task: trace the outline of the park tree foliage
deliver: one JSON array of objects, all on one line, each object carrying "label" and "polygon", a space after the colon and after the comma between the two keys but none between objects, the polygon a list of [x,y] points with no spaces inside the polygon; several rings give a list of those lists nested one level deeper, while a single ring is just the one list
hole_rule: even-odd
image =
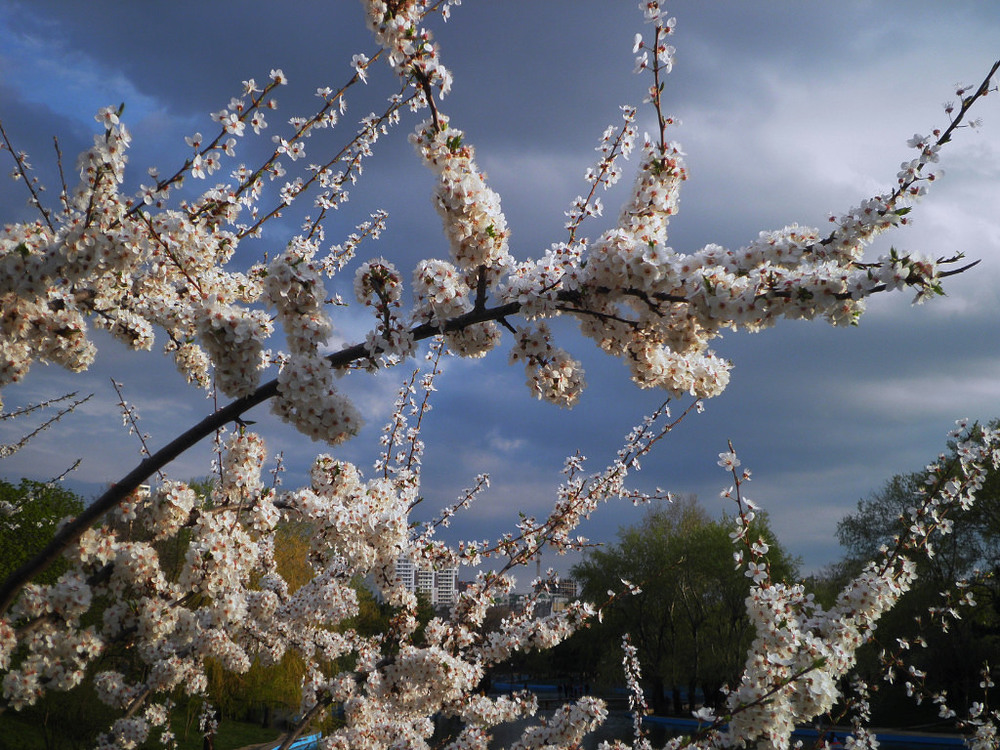
[{"label": "park tree foliage", "polygon": [[[670,505],[651,508],[639,524],[620,529],[618,543],[588,552],[584,561],[573,568],[572,575],[580,582],[584,598],[600,603],[624,578],[640,590],[605,608],[602,620],[587,637],[614,644],[628,633],[637,650],[654,711],[696,709],[695,698],[699,690],[706,703],[714,705],[722,687],[737,680],[754,631],[744,606],[752,584],[741,566],[733,566],[731,533],[734,528],[733,518],[713,519],[693,496],[679,497]],[[762,514],[750,525],[749,534],[768,543],[772,578],[792,581],[796,572],[794,561],[781,549]],[[605,668],[611,679],[623,682],[619,659],[608,653]]]},{"label": "park tree foliage", "polygon": [[[887,617],[860,664],[872,676],[884,670],[880,657],[898,643],[905,643],[915,652],[911,662],[920,672],[900,677],[896,682],[883,681],[874,704],[875,714],[897,724],[918,724],[942,720],[934,703],[916,711],[904,694],[919,689],[949,696],[949,706],[964,712],[982,700],[982,665],[1000,662],[1000,473],[992,466],[983,478],[974,509],[951,514],[938,522],[950,532],[913,550],[912,557],[919,573],[916,582]],[[844,559],[828,573],[829,577],[843,579],[857,570],[882,547],[894,545],[916,521],[913,498],[938,476],[926,469],[893,476],[878,491],[858,502],[857,509],[838,524],[838,536],[846,554]],[[957,463],[957,447],[953,442],[944,456],[945,477]],[[946,621],[946,627],[934,627],[937,618]]]},{"label": "park tree foliage", "polygon": [[[871,239],[901,224],[935,178],[936,161],[978,100],[995,89],[992,69],[979,87],[963,88],[943,127],[913,137],[894,186],[842,211],[823,231],[794,225],[762,233],[737,250],[711,244],[684,254],[668,246],[668,229],[687,170],[663,96],[676,22],[658,1],[641,3],[645,26],[635,39],[636,70],[648,83],[644,135],[632,106],[598,138],[598,161],[586,173],[587,186],[567,211],[566,233],[537,257],[515,256],[500,198],[477,164],[474,145],[446,110],[453,78],[431,29],[459,0],[364,0],[361,6],[379,53],[353,55],[349,77],[317,90],[316,108],[278,122],[276,93],[290,82],[281,69],[247,80],[226,107],[213,113],[213,132],[188,137],[191,155],[174,169],[152,173],[135,194],[124,190],[130,136],[122,105],[100,109],[96,135],[50,203],[5,128],[0,134],[38,215],[0,230],[0,388],[31,378],[39,362],[82,372],[95,361],[94,326],[104,329],[140,356],[158,340],[186,380],[225,403],[155,451],[144,443],[145,459],[58,527],[0,582],[0,683],[3,711],[29,710],[56,695],[90,691],[114,717],[93,743],[104,750],[174,742],[168,717],[180,705],[198,702],[204,734],[211,738],[230,680],[301,663],[298,718],[281,747],[338,709],[344,720],[324,741],[327,748],[446,747],[485,750],[495,726],[527,719],[537,711],[532,695],[487,695],[480,688],[488,671],[523,653],[551,648],[604,612],[582,601],[543,617],[526,608],[485,629],[487,611],[514,587],[512,575],[546,548],[565,553],[585,546],[576,527],[606,502],[664,503],[668,493],[634,490],[625,482],[657,442],[729,383],[731,363],[710,347],[725,329],[759,334],[784,319],[854,324],[870,296],[904,289],[920,301],[940,295],[945,277],[963,270],[958,256],[935,258],[896,250],[866,258]],[[677,553],[660,560],[685,574],[674,579],[675,627],[689,653],[668,653],[651,670],[685,669],[710,680],[736,664],[736,654],[712,652],[708,630],[752,628],[745,655],[719,706],[697,709],[706,729],[674,746],[786,748],[794,726],[847,704],[857,746],[870,746],[863,684],[844,694],[859,648],[919,576],[909,552],[943,531],[951,509],[970,505],[999,449],[994,431],[956,428],[955,461],[914,499],[915,520],[901,537],[851,576],[826,608],[809,595],[763,536],[757,509],[742,491],[751,476],[731,449],[718,462],[732,486],[731,542],[678,509]],[[569,319],[602,352],[621,361],[638,387],[660,389],[668,402],[636,427],[605,470],[587,470],[580,455],[569,458],[549,515],[522,518],[495,539],[446,545],[436,533],[486,489],[483,475],[454,503],[421,494],[422,426],[444,357],[504,356],[524,369],[530,395],[567,408],[578,401],[585,385],[583,367],[558,341],[555,318]],[[385,136],[403,127],[429,173],[449,252],[404,269],[368,250],[386,223],[381,212],[334,245],[326,230]],[[335,447],[356,435],[364,415],[339,387],[341,377],[362,378],[427,352],[427,362],[404,381],[372,472],[327,452],[316,456],[304,486],[287,488],[268,478],[266,437],[244,415],[262,403],[309,439]],[[421,623],[421,601],[394,574],[403,553],[422,565],[483,567],[452,609]],[[524,730],[518,747],[574,747],[606,717],[603,701],[586,695]],[[343,301],[329,297],[326,281],[339,274],[353,275],[354,306],[372,314],[364,341],[328,352],[332,328]],[[206,493],[166,474],[172,461],[206,437],[214,437],[213,485]],[[597,192],[619,181],[629,154],[636,176],[613,226],[592,240],[580,228],[602,209]],[[346,126],[347,99],[384,64],[394,77],[383,109]],[[716,617],[716,609],[735,603],[736,590],[706,601],[704,581],[720,571],[711,549],[749,583],[744,616]],[[281,213],[308,203],[309,218],[266,259],[242,257],[253,238],[282,229]],[[982,706],[963,717],[978,747],[988,747],[996,715]],[[308,528],[306,564],[282,564],[289,529]],[[376,591],[387,617],[366,618],[358,579]],[[413,508],[437,501],[440,513],[425,525],[410,522]],[[638,665],[626,648],[627,676],[639,708]],[[455,720],[456,735],[436,739],[434,716]],[[246,143],[264,130],[271,141],[258,161]],[[638,584],[617,583],[609,617]],[[637,725],[636,747],[648,746]]]},{"label": "park tree foliage", "polygon": [[[63,486],[21,478],[18,485],[6,480],[0,480],[0,578],[6,578],[31,557],[32,552],[42,547],[51,537],[62,522],[77,515],[84,507],[83,499]],[[60,560],[38,577],[38,583],[52,584],[67,566]]]}]

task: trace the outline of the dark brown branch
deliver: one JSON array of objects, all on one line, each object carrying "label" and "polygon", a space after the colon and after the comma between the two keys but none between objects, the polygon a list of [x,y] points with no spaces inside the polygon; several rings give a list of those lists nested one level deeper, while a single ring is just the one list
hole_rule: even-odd
[{"label": "dark brown branch", "polygon": [[[200,441],[228,423],[238,421],[245,412],[277,395],[279,386],[276,378],[259,387],[254,393],[236,400],[208,416],[140,463],[80,513],[74,520],[63,525],[43,549],[11,574],[0,587],[0,613],[6,612],[23,586],[46,569],[93,524],[107,512],[118,505],[150,477]],[[449,321],[442,328],[428,323],[417,326],[412,331],[415,341],[427,339],[443,331],[456,331],[476,323],[498,319],[518,313],[520,303],[509,303],[498,307],[472,311]],[[327,360],[333,368],[341,368],[371,355],[365,344],[356,344],[328,356]]]},{"label": "dark brown branch", "polygon": [[53,136],[53,143],[56,155],[57,165],[60,178],[61,190],[60,198],[62,202],[64,211],[68,210],[69,193],[64,172],[62,158],[62,153],[57,136]]},{"label": "dark brown branch", "polygon": [[413,75],[418,84],[418,89],[422,91],[428,106],[430,110],[434,127],[437,132],[441,132],[442,129],[439,115],[433,95],[430,78],[420,70],[413,68]]},{"label": "dark brown branch", "polygon": [[993,78],[1000,69],[1000,60],[997,60],[992,66],[989,72],[983,80],[973,95],[962,98],[962,105],[958,114],[937,140],[937,145],[942,145],[950,141],[952,133],[958,128],[968,111],[978,99],[987,95],[991,89],[991,83]]},{"label": "dark brown branch", "polygon": [[11,154],[15,162],[18,173],[30,192],[32,199],[32,203],[40,212],[46,224],[50,230],[55,231],[55,228],[48,211],[43,205],[25,166],[25,156],[17,152],[14,148],[1,122],[0,123],[0,135],[6,148]]},{"label": "dark brown branch", "polygon": [[618,316],[594,310],[573,307],[559,306],[555,309],[575,315],[587,315],[595,317],[605,321],[611,321],[625,324],[635,329],[640,325],[638,321],[628,319]]},{"label": "dark brown branch", "polygon": [[474,305],[474,309],[479,310],[485,309],[487,293],[487,269],[484,263],[477,268],[477,276],[476,295]]},{"label": "dark brown branch", "polygon": [[[277,395],[277,378],[257,388],[254,393],[236,400],[211,414],[143,461],[84,510],[77,518],[63,526],[43,549],[10,575],[0,587],[0,614],[6,612],[23,586],[46,569],[95,522],[125,499],[150,477],[204,438],[230,422],[238,422],[244,413]],[[492,320],[499,322],[512,332],[517,332],[505,319],[520,312],[521,303],[511,302],[497,307],[476,309],[448,321],[442,326],[426,323],[417,326],[411,331],[416,342],[444,332],[461,330],[474,324]],[[370,358],[373,354],[365,344],[355,344],[325,358],[333,368],[343,368],[357,361]],[[582,299],[580,293],[563,291],[557,294],[558,300],[577,303]],[[956,274],[973,267],[975,263],[939,274],[943,277]],[[583,308],[572,310],[574,314],[598,314]],[[885,286],[875,287],[874,292],[883,291]],[[684,302],[684,298],[678,298],[669,301]]]},{"label": "dark brown branch", "polygon": [[[960,127],[967,113],[977,100],[987,95],[991,89],[991,83],[994,76],[1000,68],[1000,59],[992,65],[989,72],[972,96],[963,98],[961,107],[958,113],[948,126],[937,138],[935,145],[940,147],[949,142],[955,130]],[[908,192],[914,183],[919,179],[926,179],[918,175],[901,183],[891,195],[886,205],[891,207],[904,195]],[[823,239],[804,248],[804,252],[808,253],[814,251],[819,247],[828,245],[835,241],[838,235],[836,231]]]}]

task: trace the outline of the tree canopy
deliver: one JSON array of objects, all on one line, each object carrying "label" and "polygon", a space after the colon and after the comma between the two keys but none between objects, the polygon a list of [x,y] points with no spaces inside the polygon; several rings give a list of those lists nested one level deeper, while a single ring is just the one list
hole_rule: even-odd
[{"label": "tree canopy", "polygon": [[[618,543],[587,552],[585,560],[573,568],[572,575],[580,582],[583,596],[596,604],[606,600],[608,591],[617,589],[623,579],[636,585],[641,592],[620,598],[605,610],[602,624],[596,626],[596,637],[606,643],[619,642],[627,632],[636,646],[655,709],[667,707],[665,692],[671,693],[674,709],[680,711],[680,691],[685,690],[692,709],[696,690],[701,690],[707,703],[716,704],[721,686],[738,678],[754,629],[747,615],[745,601],[753,584],[741,565],[733,564],[731,533],[736,529],[732,518],[713,519],[693,496],[680,496],[669,504],[651,508],[639,524],[619,529]],[[777,580],[792,579],[797,574],[795,562],[772,535],[765,515],[758,515],[749,529],[751,538],[767,540],[771,576]],[[610,659],[604,670],[620,678],[619,659]]]},{"label": "tree canopy", "polygon": [[[16,485],[7,480],[0,479],[0,579],[4,579],[30,558],[34,551],[41,548],[52,536],[61,523],[76,516],[84,507],[83,499],[63,486],[22,478]],[[52,584],[66,567],[65,563],[59,563],[50,568],[37,579],[39,583]]]},{"label": "tree canopy", "polygon": [[[885,681],[873,702],[877,714],[894,723],[920,723],[912,720],[916,709],[904,693],[912,693],[917,683],[925,692],[950,695],[950,705],[966,711],[983,699],[982,672],[984,665],[1000,663],[1000,469],[991,466],[983,478],[974,509],[955,508],[936,522],[944,533],[908,550],[920,574],[911,589],[886,618],[862,663],[872,676],[885,668],[878,655],[895,651],[896,643],[914,644],[911,662],[920,672],[920,676],[901,680],[897,686]],[[960,447],[951,442],[944,457],[942,470],[924,469],[891,477],[882,488],[858,502],[857,510],[840,520],[838,533],[846,558],[827,574],[841,581],[853,574],[883,546],[893,546],[914,525],[921,523],[918,501],[930,485],[955,478]],[[931,705],[923,712],[925,721],[936,717]]]}]

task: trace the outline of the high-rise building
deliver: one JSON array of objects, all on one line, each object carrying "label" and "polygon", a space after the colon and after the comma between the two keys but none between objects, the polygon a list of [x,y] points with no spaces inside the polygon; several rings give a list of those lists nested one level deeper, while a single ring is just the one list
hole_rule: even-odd
[{"label": "high-rise building", "polygon": [[458,571],[457,567],[450,567],[434,572],[434,593],[433,604],[436,606],[453,606],[457,600],[457,581]]},{"label": "high-rise building", "polygon": [[411,558],[402,555],[397,559],[396,568],[397,577],[406,589],[414,593],[427,595],[432,606],[453,606],[457,600],[457,567],[452,567],[435,570],[428,566],[418,566]]},{"label": "high-rise building", "polygon": [[570,600],[576,599],[578,596],[578,588],[577,583],[575,580],[568,578],[560,578],[555,593],[558,595]]}]

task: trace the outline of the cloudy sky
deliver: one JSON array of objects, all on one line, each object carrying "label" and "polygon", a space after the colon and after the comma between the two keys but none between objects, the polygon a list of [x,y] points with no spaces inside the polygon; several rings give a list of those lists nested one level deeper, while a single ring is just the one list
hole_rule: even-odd
[{"label": "cloudy sky", "polygon": [[[938,256],[964,252],[982,264],[946,285],[949,297],[911,308],[909,294],[875,298],[858,328],[834,329],[822,323],[786,323],[756,336],[729,334],[713,347],[735,364],[730,388],[679,427],[646,462],[636,484],[695,494],[715,514],[729,509],[717,495],[729,483],[715,461],[730,439],[755,478],[747,493],[770,512],[777,537],[812,570],[837,559],[836,521],[893,474],[918,469],[937,454],[954,419],[1000,417],[1000,298],[1000,95],[979,105],[980,128],[962,130],[941,155],[946,177],[913,212],[914,224],[873,247],[872,257],[891,245]],[[1000,8],[993,3],[850,0],[828,3],[675,2],[677,61],[664,92],[668,110],[683,122],[673,136],[683,145],[690,174],[669,239],[675,251],[691,252],[710,242],[738,248],[763,231],[795,223],[813,226],[892,185],[909,137],[948,124],[942,107],[960,83],[977,83],[1000,54]],[[150,3],[3,0],[0,4],[0,118],[19,149],[28,150],[39,175],[57,187],[52,136],[58,136],[68,170],[99,127],[92,117],[99,107],[126,102],[124,119],[134,135],[130,183],[137,185],[151,164],[166,172],[189,154],[184,136],[215,131],[208,114],[225,106],[248,76],[261,80],[280,66],[292,82],[279,94],[279,116],[311,113],[317,86],[337,88],[349,77],[352,54],[374,52],[356,2],[267,3],[256,0]],[[586,186],[581,177],[596,157],[593,147],[622,104],[640,104],[646,80],[632,74],[632,37],[644,28],[635,2],[621,0],[467,0],[434,29],[456,83],[442,107],[476,148],[478,163],[502,198],[516,257],[534,257],[565,236],[563,211]],[[494,536],[515,524],[518,511],[542,514],[553,499],[563,458],[579,448],[597,470],[612,458],[621,438],[663,396],[633,387],[624,368],[563,326],[564,346],[585,363],[589,389],[570,413],[533,400],[502,350],[483,361],[447,363],[426,431],[425,496],[442,506],[482,471],[494,478],[491,493],[453,529],[453,539]],[[109,377],[123,381],[155,449],[212,408],[158,352],[135,356],[98,336],[101,353],[93,371],[75,378],[53,367],[34,366],[25,384],[4,391],[6,408],[73,390],[96,394],[81,410],[0,466],[0,476],[49,478],[81,456],[72,484],[89,495],[128,471],[138,459],[136,443],[121,430]],[[328,240],[339,241],[378,207],[389,211],[389,226],[375,251],[408,271],[420,256],[446,257],[447,247],[430,203],[431,180],[405,140],[414,122],[405,120],[380,146],[349,202],[328,225]],[[379,429],[407,367],[346,383],[368,419],[366,431],[336,453],[367,467],[374,458]],[[318,448],[279,424],[262,408],[253,413],[274,451],[284,451],[290,486],[298,481]],[[365,88],[351,90],[348,114],[356,119],[379,107],[396,86],[388,69],[380,65]],[[611,540],[619,526],[642,519],[632,506],[604,508],[582,531],[595,540]],[[349,308],[334,319],[340,341],[359,341],[367,325],[363,311]],[[29,217],[19,185],[3,184],[0,192],[5,222]],[[178,479],[207,474],[206,451],[198,449],[170,469]],[[295,227],[275,221],[254,252],[280,251]],[[593,238],[615,217],[622,190],[603,196],[608,216],[586,228]],[[4,423],[0,441],[12,440],[25,425]],[[331,282],[331,291],[349,292],[351,273]],[[564,570],[572,561],[548,556],[544,562]],[[645,111],[639,129],[653,126]]]}]

